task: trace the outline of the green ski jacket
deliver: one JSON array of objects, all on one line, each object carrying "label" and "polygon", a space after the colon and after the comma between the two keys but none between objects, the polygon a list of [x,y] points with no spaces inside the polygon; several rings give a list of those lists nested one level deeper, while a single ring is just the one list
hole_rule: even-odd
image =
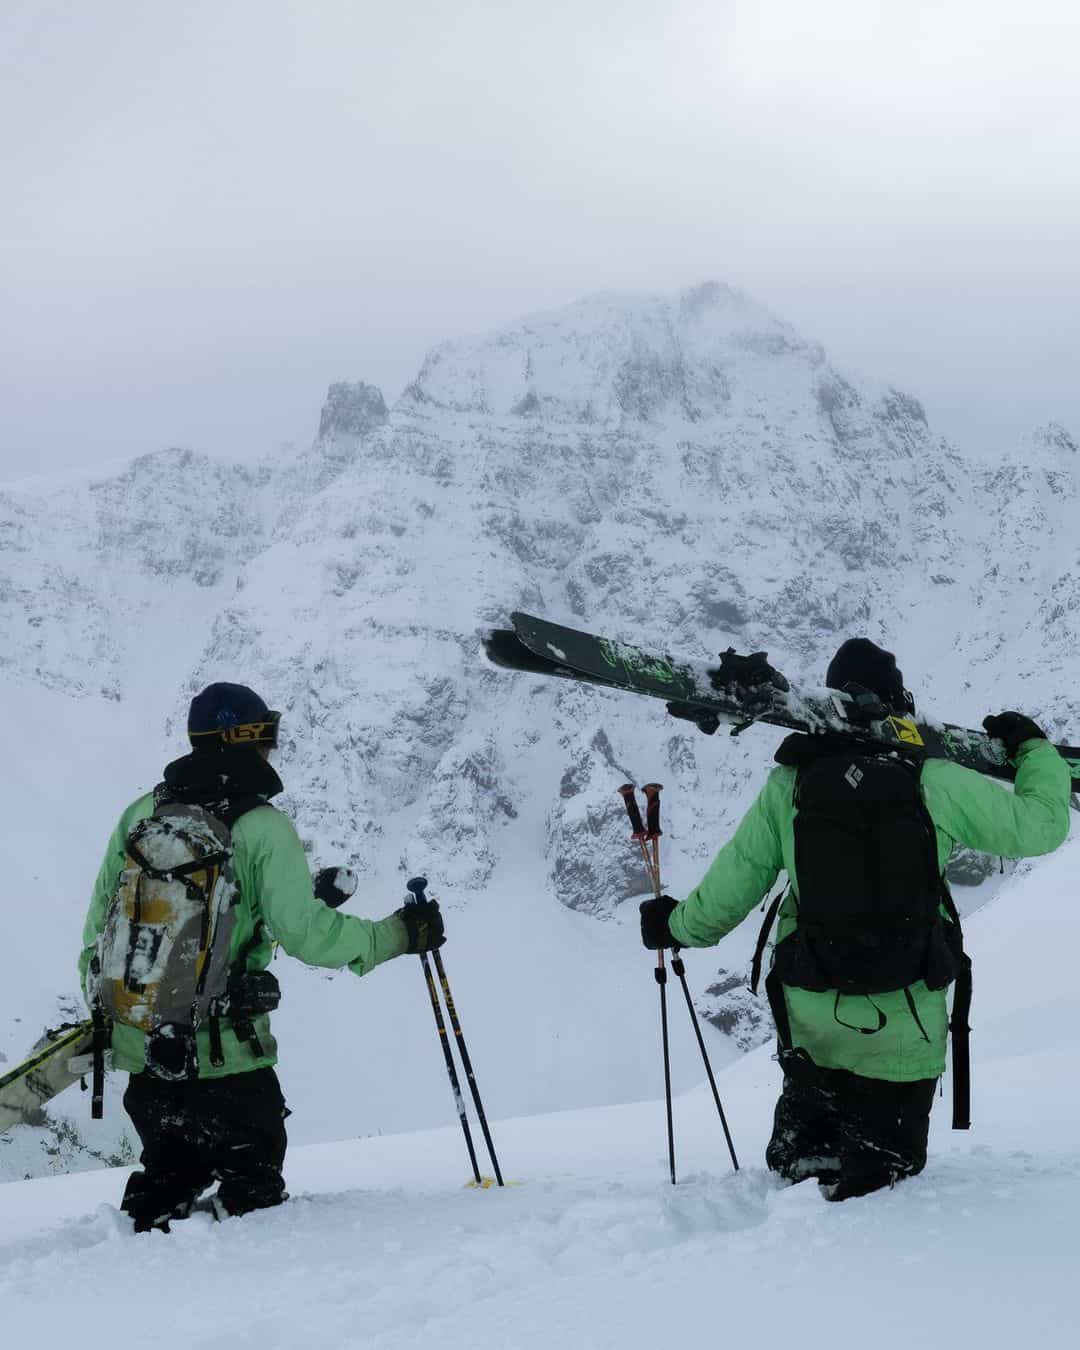
[{"label": "green ski jacket", "polygon": [[[974,771],[942,759],[927,759],[921,773],[921,794],[935,826],[939,865],[943,871],[955,844],[1008,858],[1042,855],[1056,849],[1068,835],[1071,780],[1067,764],[1045,739],[1024,741],[1016,756],[1017,773],[1013,792]],[[776,938],[781,941],[794,928],[798,890],[794,860],[795,768],[783,766],[773,769],[763,789],[729,841],[717,855],[702,881],[671,914],[669,928],[678,944],[689,947],[713,946],[747,917],[771,890],[781,870],[786,872],[789,885],[778,915]],[[946,991],[929,991],[921,980],[910,988],[917,1012],[930,1040],[924,1040],[901,991],[873,997],[888,1019],[881,1031],[870,1035],[840,1026],[836,1019],[835,994],[783,987],[794,1047],[804,1049],[817,1065],[879,1079],[902,1082],[938,1077],[944,1071],[947,1028]],[[839,1015],[855,1027],[876,1028],[878,1017],[865,996],[843,995]]]},{"label": "green ski jacket", "polygon": [[[234,870],[240,894],[229,959],[235,964],[262,921],[262,941],[247,954],[246,967],[249,971],[265,969],[271,960],[273,939],[290,955],[312,966],[349,969],[361,976],[407,949],[407,934],[403,921],[393,914],[374,922],[330,909],[314,897],[308,860],[289,817],[269,805],[256,807],[237,819],[232,829]],[[79,969],[85,994],[88,967],[125,859],[125,841],[133,825],[153,812],[153,794],[147,794],[130,805],[116,825],[98,875],[84,928]],[[277,1045],[270,1031],[269,1014],[252,1020],[265,1054],[257,1057],[247,1043],[239,1042],[226,1018],[221,1025],[224,1064],[216,1067],[210,1063],[209,1029],[202,1027],[196,1032],[200,1078],[215,1078],[270,1066],[277,1062]],[[144,1034],[135,1028],[115,1024],[111,1035],[114,1067],[136,1073],[144,1068]]]}]

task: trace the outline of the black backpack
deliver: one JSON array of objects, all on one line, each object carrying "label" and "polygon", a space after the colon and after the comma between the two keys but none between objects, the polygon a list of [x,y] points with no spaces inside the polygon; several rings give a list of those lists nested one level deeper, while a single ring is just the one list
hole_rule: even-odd
[{"label": "black backpack", "polygon": [[[821,992],[835,991],[834,1015],[840,1024],[870,1036],[882,1030],[888,1020],[872,996],[902,990],[921,1035],[928,1040],[909,987],[920,979],[931,989],[942,989],[959,979],[952,1018],[956,1129],[967,1127],[966,1046],[967,1011],[970,1000],[970,963],[963,950],[959,917],[938,866],[935,828],[919,792],[920,765],[891,752],[876,753],[827,738],[791,737],[776,758],[796,764],[794,839],[798,896],[795,928],[777,945],[766,986],[782,1046],[790,1048],[790,1030],[781,985]],[[856,1026],[840,1017],[841,996],[865,995],[877,1015],[877,1026]],[[769,910],[755,953],[752,985],[756,990],[764,948],[780,903],[779,895]]]}]

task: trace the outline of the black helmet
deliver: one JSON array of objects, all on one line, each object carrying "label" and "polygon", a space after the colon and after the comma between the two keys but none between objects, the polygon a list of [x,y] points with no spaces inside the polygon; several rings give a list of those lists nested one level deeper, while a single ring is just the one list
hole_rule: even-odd
[{"label": "black helmet", "polygon": [[220,750],[228,747],[262,745],[277,746],[281,713],[268,708],[264,700],[246,686],[229,683],[214,683],[195,696],[190,705],[187,728],[190,742],[195,750]]},{"label": "black helmet", "polygon": [[916,708],[911,694],[905,689],[902,673],[897,666],[895,656],[866,638],[853,638],[845,641],[837,651],[829,665],[826,675],[826,683],[829,688],[850,692],[850,685],[875,693],[891,711],[900,715],[912,715]]}]

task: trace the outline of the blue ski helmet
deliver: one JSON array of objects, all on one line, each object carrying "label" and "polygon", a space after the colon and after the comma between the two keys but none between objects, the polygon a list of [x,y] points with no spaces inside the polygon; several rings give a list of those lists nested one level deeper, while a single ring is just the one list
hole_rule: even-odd
[{"label": "blue ski helmet", "polygon": [[210,684],[191,701],[187,726],[189,739],[194,749],[214,751],[236,746],[277,745],[281,713],[270,710],[262,698],[246,686],[225,682]]}]

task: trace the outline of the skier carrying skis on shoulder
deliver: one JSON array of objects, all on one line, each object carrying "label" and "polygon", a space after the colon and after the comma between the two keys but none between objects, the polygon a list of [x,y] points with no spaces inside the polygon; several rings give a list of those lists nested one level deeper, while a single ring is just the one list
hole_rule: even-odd
[{"label": "skier carrying skis on shoulder", "polygon": [[131,1074],[123,1102],[142,1141],[141,1169],[130,1175],[121,1204],[137,1231],[168,1228],[170,1219],[185,1217],[213,1180],[221,1183],[212,1205],[218,1218],[273,1206],[287,1198],[282,1175],[288,1114],[273,1066],[277,1057],[268,1015],[281,998],[277,981],[267,969],[275,940],[288,954],[316,967],[348,968],[361,977],[390,958],[440,947],[445,940],[438,904],[425,900],[375,922],[342,914],[331,907],[345,897],[323,884],[327,904],[316,900],[306,856],[290,819],[269,803],[284,788],[268,758],[278,743],[280,715],[246,686],[219,682],[204,689],[191,703],[187,727],[192,752],[169,764],[158,787],[126,808],[108,844],[87,914],[79,966],[89,1007],[111,1023],[112,1063]]},{"label": "skier carrying skis on shoulder", "polygon": [[[775,753],[778,764],[733,836],[683,903],[662,896],[641,905],[642,940],[647,948],[713,946],[758,907],[783,870],[789,884],[765,921],[755,960],[755,977],[777,904],[779,913],[773,964],[765,985],[776,1025],[783,1084],[766,1157],[768,1167],[793,1183],[814,1177],[830,1201],[866,1194],[924,1169],[934,1088],[945,1067],[948,983],[958,980],[953,1033],[965,1033],[971,966],[963,952],[957,915],[942,874],[955,844],[1011,859],[1049,853],[1063,843],[1069,829],[1070,770],[1031,718],[1008,711],[984,720],[987,733],[1002,740],[1017,769],[1013,793],[974,771],[943,759],[911,760],[837,734],[790,734]],[[843,643],[829,666],[826,681],[832,690],[870,691],[897,717],[911,716],[915,706],[892,654],[861,638]],[[953,1124],[967,1126],[966,1101]]]}]

